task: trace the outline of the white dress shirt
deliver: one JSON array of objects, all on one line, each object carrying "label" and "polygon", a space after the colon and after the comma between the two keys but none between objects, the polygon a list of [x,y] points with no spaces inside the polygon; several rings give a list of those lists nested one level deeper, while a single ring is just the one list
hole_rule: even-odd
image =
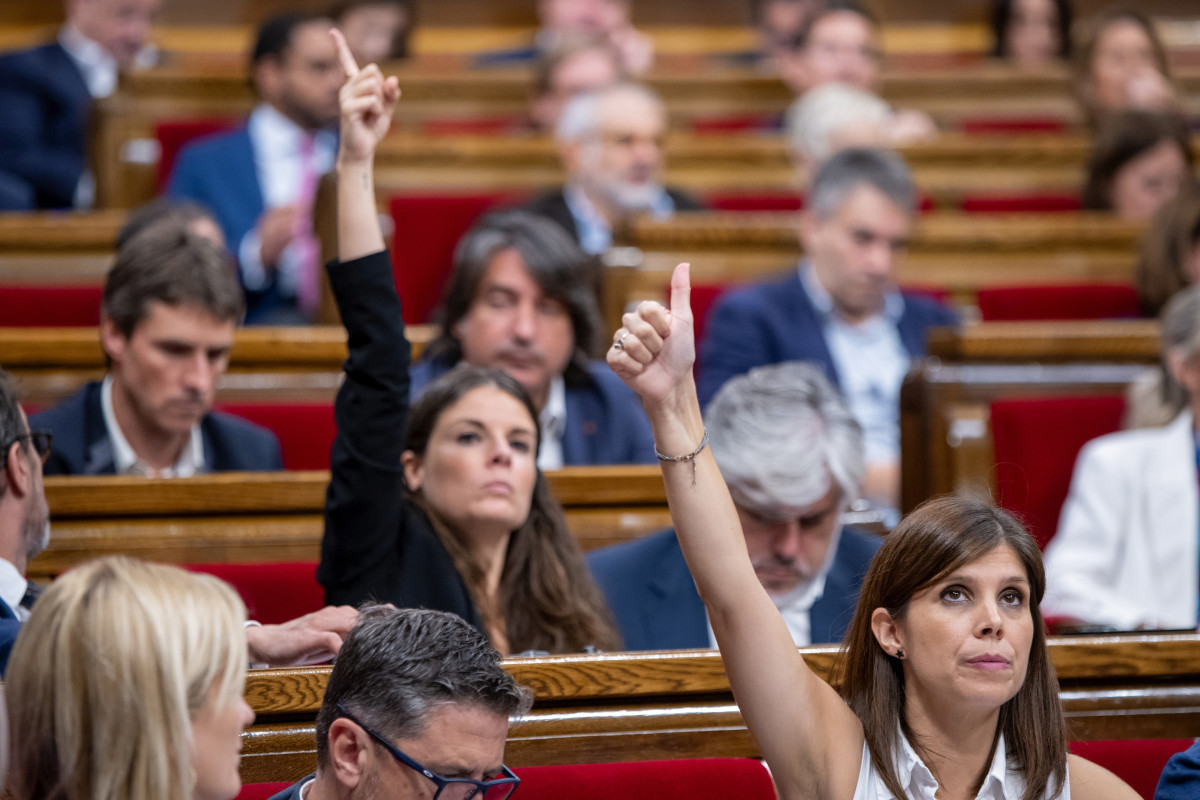
[{"label": "white dress shirt", "polygon": [[12,563],[4,559],[0,559],[0,598],[13,612],[19,621],[24,622],[29,618],[30,610],[19,604],[25,595],[28,587],[28,581]]},{"label": "white dress shirt", "polygon": [[539,414],[539,421],[541,428],[541,440],[537,460],[538,468],[544,471],[561,469],[563,465],[563,451],[562,440],[566,424],[565,383],[561,375],[551,379],[546,405]]},{"label": "white dress shirt", "polygon": [[[909,800],[935,800],[938,783],[931,772],[915,752],[902,732],[899,737],[899,749],[895,761],[897,777]],[[998,739],[992,763],[976,800],[1020,800],[1024,795],[1025,783],[1022,773],[1008,764],[1004,739],[1002,733]],[[873,766],[869,749],[864,741],[859,778],[853,800],[894,800],[894,796],[886,788]],[[1049,787],[1042,800],[1070,800],[1069,778],[1065,781],[1061,792],[1054,795]]]},{"label": "white dress shirt", "polygon": [[203,441],[199,425],[193,425],[188,439],[175,465],[161,470],[155,470],[136,454],[121,430],[113,409],[113,378],[109,374],[102,383],[101,398],[102,412],[109,440],[111,444],[116,474],[166,478],[177,477],[190,477],[205,471]]},{"label": "white dress shirt", "polygon": [[[297,203],[304,171],[303,138],[311,135],[267,103],[255,108],[248,121],[247,128],[253,150],[257,177],[266,210]],[[238,245],[238,258],[244,286],[251,291],[261,291],[271,283],[271,275],[262,263],[260,235],[257,226],[249,231]],[[300,252],[289,245],[284,251],[277,266],[276,276],[281,294],[295,297],[301,277]],[[319,175],[328,172],[334,164],[337,150],[337,135],[332,131],[324,130],[315,133],[314,152],[314,166]]]}]

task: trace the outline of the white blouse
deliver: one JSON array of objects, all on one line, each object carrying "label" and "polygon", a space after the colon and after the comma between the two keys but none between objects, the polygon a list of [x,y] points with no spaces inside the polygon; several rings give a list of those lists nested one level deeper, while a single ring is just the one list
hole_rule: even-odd
[{"label": "white blouse", "polygon": [[[1023,775],[1008,763],[1003,734],[998,739],[993,761],[976,800],[1020,800],[1025,790]],[[896,766],[897,777],[909,800],[934,800],[938,785],[933,775],[913,749],[907,739],[901,734]],[[868,747],[864,741],[860,772],[853,800],[895,800],[874,768]],[[1055,795],[1049,787],[1042,800],[1070,800],[1069,775],[1061,791]]]}]

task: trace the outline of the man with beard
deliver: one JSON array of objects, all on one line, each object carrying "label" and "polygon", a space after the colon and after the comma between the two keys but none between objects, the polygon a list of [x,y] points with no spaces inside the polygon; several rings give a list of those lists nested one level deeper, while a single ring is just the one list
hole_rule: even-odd
[{"label": "man with beard", "polygon": [[[748,550],[758,578],[782,614],[798,646],[840,641],[853,616],[863,576],[881,542],[878,537],[842,526],[841,515],[858,496],[865,471],[861,428],[817,366],[800,362],[789,362],[755,369],[728,382],[705,411],[705,423],[713,453],[735,503]],[[588,563],[615,616],[627,650],[648,650],[716,647],[703,605],[673,529],[647,537],[589,553]]]},{"label": "man with beard", "polygon": [[[50,544],[49,510],[43,483],[43,469],[52,453],[52,436],[35,423],[31,426],[20,405],[16,386],[8,373],[0,369],[0,495],[0,678],[5,668],[14,642],[40,590],[25,577],[29,562]],[[336,655],[346,634],[357,620],[358,612],[350,606],[329,606],[280,625],[247,624],[246,633],[251,662],[275,667],[319,663]]]},{"label": "man with beard", "polygon": [[523,385],[538,410],[541,435],[537,466],[544,470],[570,465],[654,463],[653,436],[639,400],[604,363],[590,360],[601,324],[594,293],[596,278],[595,261],[582,252],[562,228],[547,219],[517,209],[485,216],[459,241],[439,314],[439,333],[411,372],[413,396],[421,394],[427,384],[460,363],[503,370]]},{"label": "man with beard", "polygon": [[194,143],[179,155],[168,190],[173,198],[194,200],[208,207],[216,217],[237,260],[241,280],[247,296],[247,322],[251,324],[292,324],[312,321],[320,298],[319,250],[312,228],[312,206],[319,178],[332,167],[337,149],[338,91],[344,78],[328,31],[334,23],[323,17],[291,13],[271,18],[260,28],[251,61],[251,81],[261,101],[241,129]]},{"label": "man with beard", "polygon": [[56,447],[46,464],[46,474],[119,474],[158,477],[184,477],[212,471],[282,469],[280,446],[273,433],[243,420],[211,410],[217,381],[227,368],[235,329],[243,311],[243,298],[224,251],[203,235],[191,232],[188,222],[167,220],[134,236],[121,248],[106,279],[101,308],[100,340],[110,369],[102,382],[91,382],[53,408],[33,416],[33,427],[53,432]]},{"label": "man with beard", "polygon": [[566,229],[588,254],[602,254],[612,246],[613,229],[635,214],[646,213],[666,219],[677,211],[698,210],[702,206],[690,196],[662,185],[663,149],[668,120],[662,101],[651,91],[641,86],[625,83],[592,93],[580,94],[568,102],[560,115],[555,133],[567,177],[564,187],[539,198],[525,208],[531,212],[548,217]]}]

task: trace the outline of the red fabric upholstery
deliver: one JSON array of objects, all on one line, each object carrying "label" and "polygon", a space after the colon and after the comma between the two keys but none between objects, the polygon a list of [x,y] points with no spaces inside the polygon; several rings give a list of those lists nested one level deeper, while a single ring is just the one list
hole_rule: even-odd
[{"label": "red fabric upholstery", "polygon": [[1165,739],[1161,740],[1118,740],[1075,742],[1070,745],[1071,753],[1098,764],[1111,771],[1127,783],[1145,800],[1152,800],[1161,774],[1170,757],[1189,748],[1194,741],[1190,739]]},{"label": "red fabric upholstery", "polygon": [[0,286],[0,327],[96,327],[99,323],[102,287],[98,286]]},{"label": "red fabric upholstery", "polygon": [[273,431],[280,441],[285,469],[291,470],[327,470],[330,465],[330,450],[336,434],[336,426],[332,403],[302,403],[268,404],[230,403],[217,405],[220,410],[242,417]]},{"label": "red fabric upholstery", "polygon": [[250,564],[246,563],[205,563],[184,565],[187,570],[213,575],[230,584],[236,589],[246,605],[249,618],[265,624],[279,624],[324,607],[324,590],[317,581],[315,576],[317,561]]},{"label": "red fabric upholstery", "polygon": [[778,118],[772,115],[750,114],[694,118],[688,122],[692,132],[701,135],[718,135],[759,131],[767,131],[778,127]]},{"label": "red fabric upholstery", "polygon": [[1126,318],[1135,318],[1140,315],[1136,288],[1129,284],[1063,284],[1051,285],[980,288],[977,294],[977,300],[983,321],[1048,320],[1076,320]]},{"label": "red fabric upholstery", "polygon": [[190,142],[201,137],[230,130],[238,124],[234,119],[222,117],[206,117],[204,118],[163,120],[155,125],[155,137],[160,146],[160,155],[156,179],[156,186],[159,193],[164,191],[171,174],[174,163],[181,149]]},{"label": "red fabric upholstery", "polygon": [[803,198],[795,192],[758,192],[752,193],[715,192],[706,194],[706,204],[715,211],[799,211],[803,206]]},{"label": "red fabric upholstery", "polygon": [[963,133],[971,135],[1021,134],[1065,133],[1068,128],[1066,121],[1056,117],[1012,117],[1004,118],[978,117],[976,118],[965,118],[960,121],[960,127]]},{"label": "red fabric upholstery", "polygon": [[493,135],[514,135],[529,125],[528,120],[520,116],[488,116],[480,117],[429,119],[422,123],[421,129],[424,134],[430,136],[470,136]]},{"label": "red fabric upholstery", "polygon": [[272,782],[270,783],[248,784],[243,786],[235,800],[267,800],[274,795],[288,788],[292,784],[287,782]]},{"label": "red fabric upholstery", "polygon": [[765,767],[757,760],[737,758],[713,758],[600,764],[528,767],[513,770],[523,780],[515,796],[523,800],[559,800],[566,797],[575,800],[627,800],[631,798],[688,798],[692,800],[735,798],[742,800],[772,800],[776,797],[772,781]]},{"label": "red fabric upholstery", "polygon": [[408,324],[426,323],[437,305],[446,279],[450,273],[454,249],[461,237],[479,217],[494,207],[518,199],[507,192],[463,195],[398,195],[391,198],[390,211],[394,224],[394,245],[391,250],[396,284],[403,302],[404,321]]},{"label": "red fabric upholstery", "polygon": [[1008,195],[982,194],[980,195],[964,195],[961,201],[961,211],[969,213],[1028,213],[1073,212],[1081,210],[1081,199],[1076,195]]},{"label": "red fabric upholstery", "polygon": [[1066,498],[1076,457],[1084,444],[1091,439],[1118,430],[1125,405],[1121,395],[1098,395],[1000,400],[991,404],[991,424],[996,464],[995,475],[998,503],[1024,523],[1043,549],[1055,533],[1061,508]]}]

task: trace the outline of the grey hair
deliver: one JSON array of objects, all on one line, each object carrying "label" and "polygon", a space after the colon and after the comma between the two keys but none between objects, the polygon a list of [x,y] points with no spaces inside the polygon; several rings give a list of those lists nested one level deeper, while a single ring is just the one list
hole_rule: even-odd
[{"label": "grey hair", "polygon": [[1129,409],[1127,424],[1131,427],[1153,427],[1167,424],[1187,407],[1191,399],[1186,389],[1176,381],[1171,371],[1168,360],[1173,354],[1190,360],[1200,355],[1200,286],[1192,286],[1176,293],[1165,306],[1161,318],[1161,341],[1162,363],[1150,380],[1139,381],[1131,386],[1128,405]]},{"label": "grey hair", "polygon": [[736,504],[754,510],[784,506],[799,507],[816,503],[836,484],[844,507],[858,497],[866,469],[861,428],[837,392],[817,366],[807,362],[786,362],[754,369],[727,382],[708,405],[705,416],[713,454]]},{"label": "grey hair", "polygon": [[639,84],[628,82],[623,82],[599,90],[579,93],[570,99],[565,105],[559,117],[555,130],[555,139],[560,144],[578,142],[593,137],[599,133],[602,123],[602,108],[605,102],[621,95],[626,95],[641,98],[652,104],[665,114],[665,107],[660,97],[652,90]]},{"label": "grey hair", "polygon": [[789,147],[794,154],[814,163],[820,163],[834,153],[834,138],[847,129],[870,126],[882,135],[882,127],[891,116],[891,107],[877,95],[847,85],[833,83],[809,90],[789,108],[786,117],[786,135]]},{"label": "grey hair", "polygon": [[822,164],[813,179],[809,192],[808,207],[818,219],[827,219],[833,216],[855,189],[864,184],[878,190],[897,206],[909,213],[915,212],[917,205],[917,192],[908,168],[902,159],[890,150],[871,148],[848,148],[835,154]]},{"label": "grey hair", "polygon": [[457,704],[511,717],[525,715],[532,705],[532,694],[500,666],[501,657],[481,632],[453,613],[423,609],[399,609],[380,605],[362,608],[360,619],[345,640],[330,676],[316,723],[317,765],[327,765],[329,750],[328,734],[331,723],[340,716],[337,706],[342,705],[361,723],[391,740],[418,737],[424,732],[430,710],[438,706]]},{"label": "grey hair", "polygon": [[[0,368],[0,447],[17,440],[17,438],[29,432],[20,410],[20,395],[15,381],[11,375]],[[5,469],[8,452],[6,447],[0,456],[0,470]],[[0,499],[4,496],[6,489],[6,482],[0,479]],[[23,447],[32,447],[27,439]]]}]

